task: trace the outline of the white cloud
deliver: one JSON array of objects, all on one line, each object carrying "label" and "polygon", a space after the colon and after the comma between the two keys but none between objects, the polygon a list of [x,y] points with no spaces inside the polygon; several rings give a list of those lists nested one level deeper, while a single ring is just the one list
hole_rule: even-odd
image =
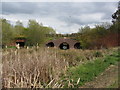
[{"label": "white cloud", "polygon": [[2,0],[2,2],[118,2],[120,0]]},{"label": "white cloud", "polygon": [[79,17],[82,22],[91,22],[89,23],[94,22],[101,22],[102,20],[103,15],[104,17],[104,13],[92,13],[88,14],[81,14]]},{"label": "white cloud", "polygon": [[43,25],[52,27],[55,29],[57,33],[74,33],[78,31],[78,29],[82,26],[89,25],[92,27],[94,27],[94,25],[103,22],[109,22],[111,21],[111,17],[112,13],[114,13],[116,9],[117,5],[117,3],[39,3],[31,3],[25,2],[27,3],[22,2],[24,3],[5,3],[3,7],[3,12],[2,17],[3,17],[8,20],[10,20],[12,24],[16,24],[14,23],[18,20],[22,21],[25,26],[27,26],[27,23],[29,19],[34,19],[38,21],[40,24],[42,21]]}]

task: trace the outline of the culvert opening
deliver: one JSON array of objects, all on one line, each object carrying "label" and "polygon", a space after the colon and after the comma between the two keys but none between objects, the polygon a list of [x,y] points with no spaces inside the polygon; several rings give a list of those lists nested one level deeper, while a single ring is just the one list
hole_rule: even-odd
[{"label": "culvert opening", "polygon": [[65,42],[61,43],[59,47],[60,49],[65,50],[69,49],[69,44]]},{"label": "culvert opening", "polygon": [[81,49],[81,47],[80,43],[76,43],[74,46],[75,49]]},{"label": "culvert opening", "polygon": [[25,42],[16,42],[17,46],[19,44],[20,47],[24,47],[25,46]]},{"label": "culvert opening", "polygon": [[46,44],[47,47],[54,47],[54,43],[52,42],[48,42],[50,43]]}]

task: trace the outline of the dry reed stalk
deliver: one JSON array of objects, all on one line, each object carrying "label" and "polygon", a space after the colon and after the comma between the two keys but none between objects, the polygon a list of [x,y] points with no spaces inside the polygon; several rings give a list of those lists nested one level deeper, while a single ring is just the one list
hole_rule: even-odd
[{"label": "dry reed stalk", "polygon": [[[88,57],[90,60],[94,58],[94,50],[83,50],[85,51],[79,50],[70,50],[62,51],[54,49],[38,48],[37,49],[37,50],[29,48],[30,49],[21,49],[17,50],[11,49],[6,49],[3,53],[3,87],[10,87],[8,88],[15,87],[20,87],[31,88],[31,86],[36,87],[52,87],[56,88],[59,87],[63,87],[62,82],[60,82],[60,85],[58,82],[60,78],[61,73],[65,75],[67,68],[69,68],[71,63],[75,65],[84,63],[88,61],[89,60],[85,58]],[[103,55],[110,54],[111,54],[111,50],[100,50],[98,51],[105,54]],[[68,86],[70,86],[74,87],[74,86],[69,80]],[[80,57],[80,61],[75,61],[78,56]],[[77,84],[79,83],[80,79],[78,79]],[[13,77],[9,77],[10,74]],[[62,55],[63,53],[65,56],[65,57]],[[7,55],[6,53],[7,51]],[[13,78],[15,79],[12,79]]]},{"label": "dry reed stalk", "polygon": [[[30,86],[37,87],[43,87],[43,85],[41,85],[41,81],[43,83],[50,81],[49,82],[54,78],[60,79],[59,78],[60,73],[65,66],[66,68],[65,64],[67,62],[60,61],[60,57],[59,59],[57,53],[52,52],[46,49],[44,52],[40,50],[36,51],[31,49],[21,49],[19,50],[11,50],[10,49],[9,54],[5,55],[3,59],[4,61],[4,74],[3,72],[4,78],[7,78],[9,73],[13,74],[14,80],[10,81],[5,81],[4,87],[6,84],[8,88],[9,87],[13,87],[11,85],[12,81],[14,84],[14,88],[17,84],[17,87],[32,87]],[[56,71],[58,71],[57,73],[56,75]],[[59,65],[60,64],[62,65]]]}]

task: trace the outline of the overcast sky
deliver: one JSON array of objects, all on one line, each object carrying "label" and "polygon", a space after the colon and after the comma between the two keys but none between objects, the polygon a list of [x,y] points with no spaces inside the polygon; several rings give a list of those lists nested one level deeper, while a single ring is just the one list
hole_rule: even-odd
[{"label": "overcast sky", "polygon": [[13,24],[15,24],[16,21],[19,20],[22,22],[23,22],[24,26],[26,26],[29,19],[34,19],[40,23],[41,23],[42,21],[43,25],[52,27],[59,33],[73,33],[77,32],[80,27],[82,26],[89,25],[92,27],[96,24],[98,24],[104,22],[111,22],[112,19],[111,16],[116,10],[117,8],[117,2],[45,2],[18,2],[2,2],[2,13],[0,13],[2,16],[4,18],[8,20]]}]

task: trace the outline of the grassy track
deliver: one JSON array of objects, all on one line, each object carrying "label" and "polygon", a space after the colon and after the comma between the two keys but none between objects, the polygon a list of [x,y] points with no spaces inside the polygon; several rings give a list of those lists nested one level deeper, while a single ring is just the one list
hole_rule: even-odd
[{"label": "grassy track", "polygon": [[84,83],[86,84],[81,87],[83,88],[118,88],[118,66],[116,65],[110,65],[106,70],[99,75],[93,80],[87,83]]},{"label": "grassy track", "polygon": [[[117,51],[112,54],[108,56],[107,56],[103,59],[104,58],[98,59],[97,59],[93,62],[89,62],[85,64],[84,64],[74,67],[69,68],[66,76],[64,77],[70,79],[67,81],[65,81],[65,87],[76,87],[76,88],[81,86],[85,84],[86,82],[90,82],[91,81],[96,77],[99,75],[100,75],[100,73],[104,72],[106,68],[107,68],[111,65],[116,65],[118,63],[120,56],[120,50],[119,52]],[[68,83],[69,81],[70,85],[66,84],[67,83]]]}]

